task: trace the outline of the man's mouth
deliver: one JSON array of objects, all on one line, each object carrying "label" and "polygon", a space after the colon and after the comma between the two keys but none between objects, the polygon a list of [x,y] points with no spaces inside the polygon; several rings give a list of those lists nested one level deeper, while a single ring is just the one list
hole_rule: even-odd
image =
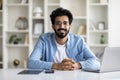
[{"label": "man's mouth", "polygon": [[61,28],[56,31],[68,31],[65,29]]}]

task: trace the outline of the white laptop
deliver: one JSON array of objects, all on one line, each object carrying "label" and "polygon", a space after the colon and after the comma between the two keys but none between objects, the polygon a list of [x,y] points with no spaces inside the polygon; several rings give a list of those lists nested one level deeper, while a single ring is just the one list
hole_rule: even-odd
[{"label": "white laptop", "polygon": [[95,72],[105,72],[118,71],[120,70],[120,47],[106,47],[104,52],[101,64],[100,70],[98,71]]}]

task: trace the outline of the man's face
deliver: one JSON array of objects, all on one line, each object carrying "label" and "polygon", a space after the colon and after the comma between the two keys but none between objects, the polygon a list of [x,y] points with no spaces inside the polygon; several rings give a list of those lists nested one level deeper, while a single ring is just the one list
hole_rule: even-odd
[{"label": "man's face", "polygon": [[55,25],[52,26],[54,30],[57,37],[62,38],[66,37],[69,32],[70,28],[69,20],[67,16],[59,16],[55,18]]}]

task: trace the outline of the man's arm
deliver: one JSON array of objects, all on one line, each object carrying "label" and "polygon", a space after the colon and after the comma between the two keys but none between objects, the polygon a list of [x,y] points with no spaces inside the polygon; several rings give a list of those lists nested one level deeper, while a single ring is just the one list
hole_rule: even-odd
[{"label": "man's arm", "polygon": [[[82,52],[84,59],[81,61],[78,62],[81,64],[83,70],[92,70],[90,71],[95,70],[99,70],[100,68],[100,62],[99,62],[97,57],[95,55],[89,48],[84,41],[84,39],[82,39],[81,44],[82,42],[81,46],[79,46],[81,50],[82,48]],[[79,57],[80,57],[80,56],[79,55]]]},{"label": "man's arm", "polygon": [[84,58],[86,60],[80,61],[80,65],[81,64],[83,70],[99,70],[100,68],[100,61],[99,63],[98,59],[92,51],[85,45],[83,50]]},{"label": "man's arm", "polygon": [[44,56],[44,50],[43,52],[44,48],[43,50],[44,46],[43,47],[44,43],[41,38],[40,38],[36,45],[37,46],[35,46],[33,51],[29,57],[28,62],[28,68],[31,69],[51,69],[53,62],[47,62],[43,60],[43,56],[44,58],[43,54]]},{"label": "man's arm", "polygon": [[49,62],[38,60],[29,59],[28,62],[28,69],[51,69],[53,62]]}]

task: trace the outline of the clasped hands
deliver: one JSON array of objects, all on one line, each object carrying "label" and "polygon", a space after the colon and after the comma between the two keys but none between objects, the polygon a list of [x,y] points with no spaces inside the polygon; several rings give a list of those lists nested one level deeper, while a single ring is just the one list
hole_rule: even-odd
[{"label": "clasped hands", "polygon": [[69,70],[80,69],[81,67],[80,63],[74,62],[72,59],[68,58],[66,59],[65,59],[60,63],[54,63],[52,67],[53,69],[62,70]]}]

